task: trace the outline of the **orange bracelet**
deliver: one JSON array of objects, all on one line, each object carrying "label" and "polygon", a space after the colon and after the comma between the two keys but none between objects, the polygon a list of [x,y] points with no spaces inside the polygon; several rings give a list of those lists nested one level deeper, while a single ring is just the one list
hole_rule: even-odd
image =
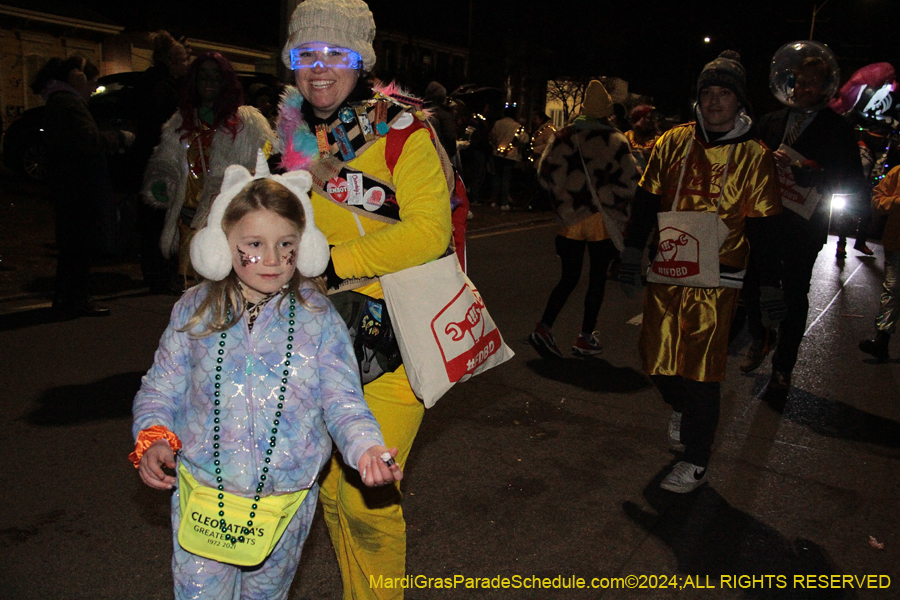
[{"label": "orange bracelet", "polygon": [[172,432],[162,425],[155,425],[142,431],[138,434],[134,452],[131,453],[128,458],[134,464],[135,468],[139,468],[141,458],[146,450],[155,442],[161,439],[165,439],[174,453],[180,450],[182,446],[180,439]]}]

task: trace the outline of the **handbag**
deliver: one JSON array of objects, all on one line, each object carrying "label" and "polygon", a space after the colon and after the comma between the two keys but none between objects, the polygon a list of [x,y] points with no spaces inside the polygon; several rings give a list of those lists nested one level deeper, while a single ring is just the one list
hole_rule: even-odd
[{"label": "handbag", "polygon": [[[270,554],[308,493],[306,489],[286,495],[262,497],[257,500],[203,486],[188,472],[183,463],[179,463],[178,482],[181,515],[178,533],[178,542],[183,549],[194,554],[220,562],[240,566],[254,566],[263,562]],[[248,528],[246,524],[251,514],[253,526]],[[233,543],[227,540],[226,536],[236,537],[237,541]]]},{"label": "handbag", "polygon": [[436,260],[380,277],[386,303],[393,320],[394,328],[410,385],[428,409],[454,385],[509,360],[515,354],[504,342],[478,291],[462,271],[455,253]]},{"label": "handbag", "polygon": [[[658,213],[659,244],[656,256],[649,269],[647,280],[651,282],[688,287],[711,288],[720,287],[719,251],[730,230],[718,214],[728,175],[728,169],[734,150],[733,144],[727,156],[719,196],[716,202],[716,212],[702,211],[677,211],[677,205],[688,160],[693,144],[692,138],[682,165],[674,199],[670,211]],[[729,287],[740,287],[743,278],[737,277],[739,286],[729,282]]]}]

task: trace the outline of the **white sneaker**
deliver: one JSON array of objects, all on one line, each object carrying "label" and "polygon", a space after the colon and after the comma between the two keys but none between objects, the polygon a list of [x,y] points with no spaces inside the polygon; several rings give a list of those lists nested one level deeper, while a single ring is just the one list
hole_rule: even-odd
[{"label": "white sneaker", "polygon": [[671,415],[668,430],[668,439],[670,446],[673,450],[682,451],[684,450],[684,446],[681,442],[680,431],[682,417],[682,413],[673,411]]},{"label": "white sneaker", "polygon": [[676,493],[689,493],[708,481],[707,480],[708,469],[699,467],[691,463],[680,461],[674,466],[672,470],[663,480],[660,485],[661,488]]}]

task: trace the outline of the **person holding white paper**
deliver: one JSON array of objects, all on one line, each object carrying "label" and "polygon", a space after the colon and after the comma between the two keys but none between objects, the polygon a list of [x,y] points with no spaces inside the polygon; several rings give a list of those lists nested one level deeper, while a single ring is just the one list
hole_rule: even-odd
[{"label": "person holding white paper", "polygon": [[757,272],[751,267],[747,275],[743,294],[752,341],[741,367],[746,373],[755,369],[764,361],[770,346],[775,346],[768,390],[786,392],[790,387],[809,311],[808,295],[813,268],[818,254],[827,239],[830,221],[832,196],[837,193],[856,193],[863,189],[860,155],[850,126],[826,104],[836,89],[839,78],[836,62],[826,46],[812,42],[785,45],[773,61],[773,82],[780,76],[775,67],[793,57],[793,67],[782,86],[772,83],[773,92],[787,107],[763,116],[759,122],[760,137],[771,148],[777,148],[774,155],[779,167],[782,184],[786,176],[793,180],[798,188],[808,190],[807,202],[819,201],[813,206],[791,202],[782,189],[785,211],[783,215],[783,284],[788,313],[777,332],[777,341],[773,341],[774,332],[762,325],[760,309],[760,285]]}]

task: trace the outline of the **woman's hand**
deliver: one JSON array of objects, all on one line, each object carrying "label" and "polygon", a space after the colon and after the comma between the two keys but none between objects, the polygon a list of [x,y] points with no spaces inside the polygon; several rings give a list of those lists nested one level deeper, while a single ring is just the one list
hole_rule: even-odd
[{"label": "woman's hand", "polygon": [[362,480],[365,485],[371,487],[386,485],[401,480],[403,476],[402,469],[393,461],[398,452],[397,448],[389,449],[383,446],[373,446],[368,449],[359,460],[358,469]]},{"label": "woman's hand", "polygon": [[175,470],[175,456],[167,440],[161,439],[153,443],[142,455],[138,470],[142,481],[151,488],[162,490],[172,489],[176,482],[176,477],[167,474],[162,470],[162,466]]}]

